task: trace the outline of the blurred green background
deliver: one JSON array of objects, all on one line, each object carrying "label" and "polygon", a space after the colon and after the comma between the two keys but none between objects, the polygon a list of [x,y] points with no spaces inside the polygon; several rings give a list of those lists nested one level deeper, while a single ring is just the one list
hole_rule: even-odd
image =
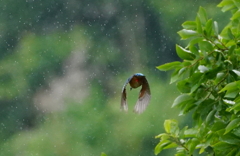
[{"label": "blurred green background", "polygon": [[[0,0],[0,7],[0,122],[0,156],[96,156],[104,152],[109,156],[149,156],[154,155],[154,148],[158,141],[154,137],[163,131],[163,123],[165,119],[178,118],[178,110],[171,109],[171,104],[178,93],[174,84],[169,86],[169,74],[158,71],[155,67],[166,62],[180,59],[175,54],[175,44],[187,44],[180,40],[176,32],[181,29],[181,24],[186,20],[194,20],[199,6],[203,6],[211,17],[220,23],[220,27],[227,23],[228,16],[222,13],[216,6],[219,2],[218,0],[145,0],[140,1],[118,0],[20,0]],[[120,92],[127,78],[137,72],[145,73],[151,87],[152,97],[150,105],[144,113],[140,115],[134,114],[132,111],[138,95],[139,89],[128,91],[129,113],[120,112]],[[171,156],[173,151],[168,150],[159,155]],[[183,118],[179,119],[185,124],[191,124],[191,120]]]}]

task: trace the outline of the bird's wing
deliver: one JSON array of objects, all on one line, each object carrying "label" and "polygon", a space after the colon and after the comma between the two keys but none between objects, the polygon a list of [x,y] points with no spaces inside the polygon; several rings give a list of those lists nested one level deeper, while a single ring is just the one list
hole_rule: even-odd
[{"label": "bird's wing", "polygon": [[132,77],[128,78],[124,85],[122,89],[121,98],[121,109],[125,111],[128,111],[128,107],[126,99],[127,98],[126,95],[126,87],[129,82],[132,78],[134,76],[130,76]]},{"label": "bird's wing", "polygon": [[141,78],[142,80],[141,79],[142,83],[142,87],[140,91],[138,100],[134,108],[134,112],[138,113],[142,113],[146,108],[148,105],[150,101],[151,95],[149,84],[145,76]]}]

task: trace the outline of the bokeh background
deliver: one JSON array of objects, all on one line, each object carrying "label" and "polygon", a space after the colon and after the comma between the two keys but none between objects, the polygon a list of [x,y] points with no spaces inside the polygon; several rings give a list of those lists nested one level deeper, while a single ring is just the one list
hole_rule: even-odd
[{"label": "bokeh background", "polygon": [[[228,15],[223,13],[216,6],[220,0],[133,0],[31,0],[0,0],[0,156],[96,156],[104,152],[109,156],[154,156],[154,148],[159,141],[153,137],[164,131],[163,126],[164,119],[178,118],[182,125],[191,125],[191,117],[178,117],[178,109],[172,109],[171,105],[175,97],[179,94],[174,85],[169,85],[169,73],[160,72],[155,67],[161,64],[179,59],[175,53],[175,44],[185,45],[185,41],[180,41],[177,31],[181,30],[181,24],[186,20],[194,20],[199,6],[203,6],[209,15],[220,24],[220,29],[228,20]],[[150,105],[142,115],[133,114],[132,110],[138,96],[139,89],[135,89],[130,92],[128,87],[128,100],[130,111],[126,113],[120,111],[120,92],[127,78],[138,71],[145,74],[151,86],[152,97]],[[159,155],[172,156],[174,151],[168,150]]]}]

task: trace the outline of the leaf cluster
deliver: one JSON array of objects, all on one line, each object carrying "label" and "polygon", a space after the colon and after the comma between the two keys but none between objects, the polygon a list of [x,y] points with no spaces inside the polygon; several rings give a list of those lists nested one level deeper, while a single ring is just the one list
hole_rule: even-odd
[{"label": "leaf cluster", "polygon": [[240,17],[240,1],[234,0],[223,0],[217,7],[221,7],[223,12],[231,11],[232,15],[229,23],[220,32],[217,22],[209,18],[204,8],[200,7],[196,17],[194,21],[187,21],[182,24],[183,29],[178,32],[181,38],[189,41],[186,48],[176,44],[176,49],[177,55],[183,60],[168,63],[157,67],[160,70],[164,71],[173,70],[171,77],[170,83],[176,83],[178,90],[182,93],[174,101],[172,107],[176,107],[180,108],[180,115],[191,113],[194,121],[194,126],[190,128],[186,127],[180,129],[176,120],[166,120],[164,124],[166,133],[159,134],[156,138],[160,138],[160,141],[154,150],[156,155],[165,149],[172,148],[177,148],[176,156],[189,155],[193,155],[196,151],[200,154],[215,155],[240,155],[240,94],[239,96],[240,88]]}]

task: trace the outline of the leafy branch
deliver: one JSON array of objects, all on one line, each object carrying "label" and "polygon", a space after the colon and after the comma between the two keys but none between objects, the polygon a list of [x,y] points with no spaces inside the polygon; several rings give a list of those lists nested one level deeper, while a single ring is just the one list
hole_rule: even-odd
[{"label": "leafy branch", "polygon": [[200,154],[217,155],[225,155],[229,156],[236,155],[240,155],[240,151],[239,147],[240,143],[240,73],[239,69],[240,57],[240,49],[239,45],[240,37],[240,7],[239,2],[235,0],[223,0],[217,7],[222,7],[222,11],[231,11],[232,16],[229,22],[219,34],[218,23],[208,18],[207,14],[204,8],[200,7],[196,17],[194,21],[187,21],[182,24],[183,28],[178,33],[183,40],[189,40],[188,44],[185,48],[176,44],[176,51],[178,55],[183,61],[178,61],[167,63],[157,67],[160,70],[164,71],[173,70],[171,77],[170,83],[176,83],[177,87],[181,94],[174,101],[172,107],[177,107],[181,110],[179,115],[184,115],[191,112],[194,124],[190,127],[179,128],[177,120],[165,120],[164,127],[166,132],[155,137],[161,139],[154,150],[156,155],[163,150],[170,148],[177,148],[176,156],[193,155],[196,151]]}]

